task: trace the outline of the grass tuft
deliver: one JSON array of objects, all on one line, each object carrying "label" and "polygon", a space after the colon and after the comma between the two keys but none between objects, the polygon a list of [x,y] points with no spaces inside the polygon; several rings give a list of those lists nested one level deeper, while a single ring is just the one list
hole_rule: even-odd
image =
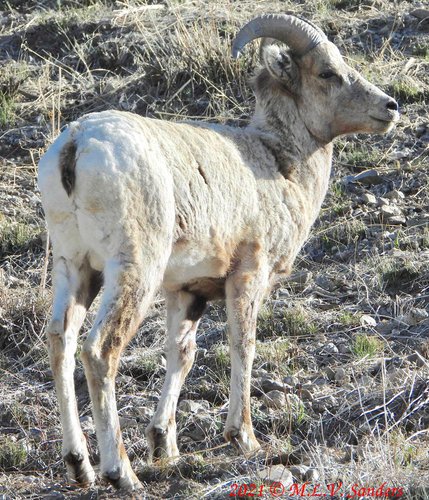
[{"label": "grass tuft", "polygon": [[359,334],[354,337],[352,347],[352,351],[355,356],[359,359],[366,358],[371,358],[382,353],[384,346],[383,342],[377,337],[372,335],[363,334]]}]

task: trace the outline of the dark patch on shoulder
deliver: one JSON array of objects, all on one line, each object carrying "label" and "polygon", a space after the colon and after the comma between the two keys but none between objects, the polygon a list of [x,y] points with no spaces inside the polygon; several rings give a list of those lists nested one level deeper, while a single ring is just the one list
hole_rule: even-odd
[{"label": "dark patch on shoulder", "polygon": [[291,159],[287,152],[285,152],[282,148],[277,146],[270,140],[265,138],[261,138],[261,142],[270,155],[272,155],[275,161],[278,170],[286,179],[290,179],[291,176],[295,169],[294,163]]},{"label": "dark patch on shoulder", "polygon": [[196,295],[193,301],[189,306],[186,315],[186,319],[193,321],[196,321],[200,319],[206,307],[207,300],[203,297],[202,296]]},{"label": "dark patch on shoulder", "polygon": [[61,181],[64,188],[68,196],[70,196],[74,189],[75,185],[75,177],[76,157],[77,147],[75,141],[69,141],[63,148],[60,154],[60,161],[59,166],[61,174]]}]

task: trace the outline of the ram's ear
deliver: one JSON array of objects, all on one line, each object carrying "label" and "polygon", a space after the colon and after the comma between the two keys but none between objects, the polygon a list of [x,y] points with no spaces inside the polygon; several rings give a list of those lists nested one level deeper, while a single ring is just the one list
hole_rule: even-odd
[{"label": "ram's ear", "polygon": [[273,77],[279,81],[291,91],[295,93],[299,86],[299,70],[297,65],[292,58],[286,47],[281,47],[275,44],[271,44],[263,47],[262,53],[263,63]]}]

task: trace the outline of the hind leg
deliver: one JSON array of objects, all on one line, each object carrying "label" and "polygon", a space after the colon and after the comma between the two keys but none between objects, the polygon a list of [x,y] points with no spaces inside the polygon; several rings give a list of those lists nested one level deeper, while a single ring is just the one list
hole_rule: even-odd
[{"label": "hind leg", "polygon": [[54,256],[53,278],[54,282],[54,297],[52,317],[47,329],[48,346],[51,366],[55,383],[63,432],[62,454],[65,461],[69,480],[84,484],[92,483],[95,478],[94,472],[90,463],[85,438],[80,427],[73,376],[75,365],[75,353],[77,345],[77,337],[85,317],[87,310],[100,289],[101,283],[101,275],[89,267],[88,260],[77,255],[73,258],[66,258],[62,256]]},{"label": "hind leg", "polygon": [[124,446],[118,418],[115,394],[115,379],[122,351],[136,332],[150,304],[162,278],[166,259],[147,255],[145,259],[135,258],[136,251],[134,255],[123,255],[107,261],[104,272],[105,286],[101,304],[94,325],[83,346],[81,357],[84,365],[92,402],[100,455],[100,468],[102,476],[115,487],[126,490],[140,489],[141,485],[133,471]]},{"label": "hind leg", "polygon": [[179,453],[176,442],[176,425],[175,416],[177,403],[184,380],[192,366],[195,355],[195,337],[198,324],[206,304],[205,299],[184,291],[173,293],[167,293],[167,323],[168,335],[166,348],[167,360],[167,371],[160,400],[155,414],[146,432],[150,450],[150,456],[154,459],[178,457]]}]

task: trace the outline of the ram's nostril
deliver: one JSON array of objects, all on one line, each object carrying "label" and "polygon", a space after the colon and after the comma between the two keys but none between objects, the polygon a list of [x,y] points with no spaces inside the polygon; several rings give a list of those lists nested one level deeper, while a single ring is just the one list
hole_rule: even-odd
[{"label": "ram's nostril", "polygon": [[394,100],[392,99],[387,102],[386,107],[387,109],[395,111],[398,111],[398,103]]}]

